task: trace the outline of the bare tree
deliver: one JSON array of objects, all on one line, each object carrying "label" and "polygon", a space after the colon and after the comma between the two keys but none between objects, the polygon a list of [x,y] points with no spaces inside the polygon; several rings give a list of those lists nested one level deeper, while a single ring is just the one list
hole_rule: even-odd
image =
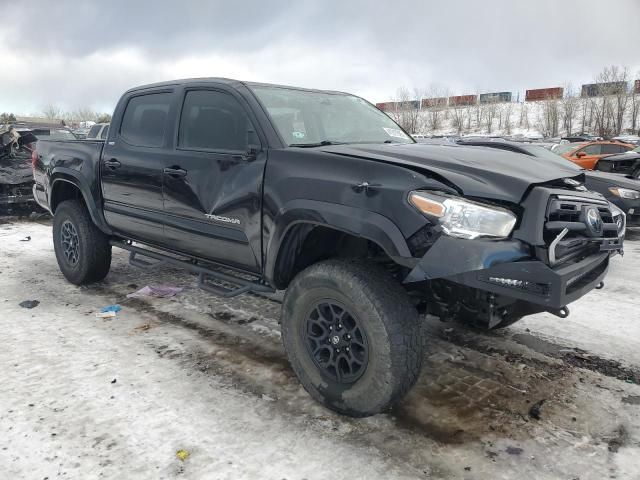
[{"label": "bare tree", "polygon": [[502,124],[499,128],[503,129],[506,135],[511,135],[512,131],[512,120],[513,102],[506,102],[500,108],[501,112]]},{"label": "bare tree", "polygon": [[110,123],[112,118],[112,115],[107,113],[101,113],[103,114],[98,114],[96,120],[97,123]]},{"label": "bare tree", "polygon": [[498,114],[499,109],[496,101],[489,101],[483,105],[482,111],[484,120],[484,125],[488,134],[492,133],[493,129],[493,124]]},{"label": "bare tree", "polygon": [[637,92],[633,89],[630,95],[630,110],[629,114],[630,118],[630,127],[631,133],[640,135],[640,127],[638,122],[639,118],[640,110],[640,92]]},{"label": "bare tree", "polygon": [[567,136],[568,135],[572,135],[574,122],[580,105],[580,101],[572,87],[571,83],[568,83],[564,90],[564,97],[560,100],[561,106],[562,124]]},{"label": "bare tree", "polygon": [[75,123],[87,121],[97,121],[98,114],[90,108],[86,107],[81,107],[69,113],[65,118],[70,121]]},{"label": "bare tree", "polygon": [[529,121],[529,108],[528,104],[523,102],[520,106],[520,111],[518,123],[518,127],[521,128],[528,129],[530,128]]},{"label": "bare tree", "polygon": [[0,114],[0,124],[6,124],[11,123],[16,121],[16,116],[12,113],[5,113],[7,112]]},{"label": "bare tree", "polygon": [[556,137],[559,132],[560,108],[558,98],[550,97],[540,102],[541,113],[540,126],[542,133],[546,136]]},{"label": "bare tree", "polygon": [[433,132],[442,128],[448,114],[446,102],[446,99],[448,95],[445,89],[432,83],[419,97],[421,101],[421,109],[425,118],[427,129]]},{"label": "bare tree", "polygon": [[42,113],[45,118],[49,120],[56,120],[62,118],[62,109],[56,105],[52,104],[48,104],[43,108]]},{"label": "bare tree", "polygon": [[470,129],[471,113],[468,106],[458,105],[454,105],[449,107],[449,111],[451,116],[451,126],[456,129],[458,135],[462,134],[464,130],[468,131]]},{"label": "bare tree", "polygon": [[629,99],[629,94],[627,85],[628,81],[628,71],[626,67],[611,66],[603,69],[596,77],[596,86],[595,95],[590,98],[590,105],[595,121],[595,130],[598,135],[605,137],[620,133],[622,129],[626,110]]},{"label": "bare tree", "polygon": [[411,94],[406,87],[400,87],[397,91],[392,108],[387,112],[391,118],[397,122],[401,127],[410,133],[416,133],[419,124],[420,116],[419,106],[420,100],[413,99]]}]

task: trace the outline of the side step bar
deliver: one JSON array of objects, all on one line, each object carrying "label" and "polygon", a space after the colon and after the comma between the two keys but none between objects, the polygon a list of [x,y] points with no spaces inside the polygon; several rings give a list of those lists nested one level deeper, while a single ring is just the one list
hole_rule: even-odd
[{"label": "side step bar", "polygon": [[[198,274],[198,287],[206,291],[225,298],[230,298],[247,292],[266,293],[273,293],[276,291],[267,285],[236,276],[224,273],[199,265],[192,260],[180,259],[161,253],[134,246],[126,242],[111,240],[110,245],[129,251],[129,263],[134,266],[147,270],[152,270],[166,265],[170,265],[185,269]],[[211,284],[210,280],[226,283],[233,286],[233,288],[228,288],[224,286]],[[137,257],[145,257],[156,260],[156,262],[150,262]]]}]

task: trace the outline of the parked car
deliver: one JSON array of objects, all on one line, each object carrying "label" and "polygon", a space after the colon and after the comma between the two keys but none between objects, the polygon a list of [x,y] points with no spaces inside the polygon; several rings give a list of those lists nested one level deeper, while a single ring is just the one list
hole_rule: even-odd
[{"label": "parked car", "polygon": [[576,134],[572,135],[561,137],[561,142],[575,143],[580,142],[589,142],[602,140],[602,137],[595,136],[590,134]]},{"label": "parked car", "polygon": [[601,158],[608,155],[626,152],[633,149],[634,145],[611,141],[596,141],[592,142],[585,142],[561,144],[552,151],[575,163],[581,167],[586,169],[593,170],[598,162]]},{"label": "parked car", "polygon": [[[631,227],[640,227],[640,181],[632,178],[628,178],[622,175],[581,169],[576,164],[575,168],[576,172],[582,171],[585,177],[584,182],[586,189],[602,194],[608,201],[614,204],[626,214],[626,226]],[[508,142],[501,142],[474,141],[463,143],[469,145],[494,148],[523,154],[544,160],[554,165],[559,163],[572,165],[564,158],[539,145]]]},{"label": "parked car", "polygon": [[30,129],[23,126],[17,126],[8,125],[0,129],[0,214],[12,213],[14,209],[24,206],[34,201],[32,191],[33,184],[32,161],[32,156],[37,139]]},{"label": "parked car", "polygon": [[613,140],[629,144],[640,145],[640,136],[636,135],[619,135],[621,136],[613,137],[612,140]]},{"label": "parked car", "polygon": [[611,255],[623,250],[624,214],[598,194],[579,187],[582,174],[569,164],[552,164],[534,157],[523,163],[520,155],[470,147],[419,144],[374,105],[350,94],[217,79],[188,79],[143,86],[128,90],[118,102],[106,140],[39,141],[34,163],[35,197],[54,215],[53,244],[60,270],[70,282],[80,285],[99,281],[109,273],[112,246],[128,250],[132,264],[147,265],[155,260],[198,273],[201,288],[224,297],[285,289],[281,318],[282,340],[293,370],[309,393],[328,407],[347,415],[364,416],[387,410],[407,393],[419,376],[423,355],[423,338],[418,311],[481,324],[488,328],[508,325],[527,315],[547,310],[565,319],[568,304],[603,284]]},{"label": "parked car", "polygon": [[97,123],[92,126],[89,130],[86,139],[93,140],[100,139],[98,140],[103,140],[106,138],[109,126],[109,123]]},{"label": "parked car", "polygon": [[623,174],[632,176],[633,178],[640,179],[640,146],[623,153],[609,155],[600,159],[596,165],[596,170],[606,172]]},{"label": "parked car", "polygon": [[72,130],[72,132],[76,137],[78,139],[86,139],[90,129],[88,128],[81,128],[83,127]]}]

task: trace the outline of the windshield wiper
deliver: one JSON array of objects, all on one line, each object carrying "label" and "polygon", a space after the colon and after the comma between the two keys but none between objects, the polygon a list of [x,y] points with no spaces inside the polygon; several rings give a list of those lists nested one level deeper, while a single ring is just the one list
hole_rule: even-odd
[{"label": "windshield wiper", "polygon": [[347,142],[340,142],[325,140],[315,143],[304,143],[290,144],[291,147],[294,147],[309,148],[322,146],[337,145],[345,144]]}]

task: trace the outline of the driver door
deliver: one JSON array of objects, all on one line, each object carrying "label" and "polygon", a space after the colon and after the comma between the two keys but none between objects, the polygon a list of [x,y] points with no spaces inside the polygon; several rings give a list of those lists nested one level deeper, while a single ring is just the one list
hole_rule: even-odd
[{"label": "driver door", "polygon": [[597,162],[601,155],[601,144],[590,144],[574,152],[570,159],[579,166],[586,169],[593,170]]},{"label": "driver door", "polygon": [[177,250],[199,257],[255,272],[261,270],[261,230],[262,184],[266,153],[260,147],[252,119],[240,98],[221,86],[217,88],[189,88],[184,91],[176,144],[170,155],[163,159],[162,182],[163,187],[165,240]]}]

